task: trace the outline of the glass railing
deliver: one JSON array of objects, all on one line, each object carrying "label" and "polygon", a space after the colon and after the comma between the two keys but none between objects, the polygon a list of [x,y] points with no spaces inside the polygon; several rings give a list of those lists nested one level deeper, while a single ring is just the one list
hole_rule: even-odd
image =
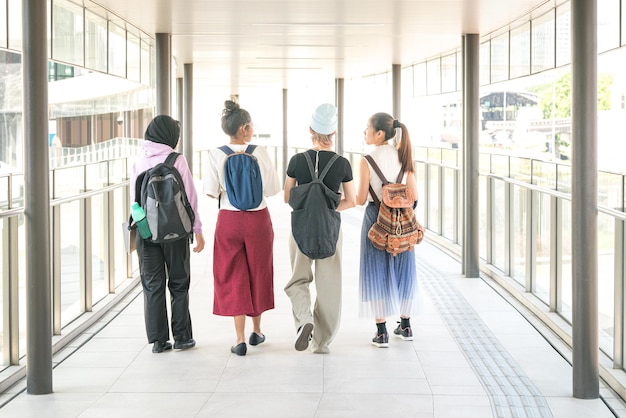
[{"label": "glass railing", "polygon": [[[133,277],[136,256],[126,254],[122,223],[128,219],[130,167],[139,149],[139,139],[117,138],[102,144],[76,149],[65,149],[61,155],[51,155],[50,186],[51,272],[52,314],[55,352],[76,336],[77,330],[95,321],[105,313],[102,309],[113,305],[138,280]],[[0,273],[0,356],[2,363],[0,369],[18,365],[26,350],[25,290],[26,286],[26,238],[24,216],[24,175],[19,173],[0,174],[0,260],[3,267]]]},{"label": "glass railing", "polygon": [[[531,295],[545,307],[545,311],[555,313],[571,327],[572,315],[572,265],[571,166],[567,163],[558,163],[492,153],[481,153],[479,184],[480,254],[483,272],[497,278],[524,303]],[[625,175],[620,173],[598,172],[598,265],[600,349],[622,369],[624,360],[614,356],[624,352],[622,338],[614,338],[616,326],[619,335],[623,335],[623,290],[615,299],[615,289],[623,289],[625,278],[624,267]],[[460,150],[417,147],[415,151],[416,176],[418,180],[420,199],[418,210],[430,237],[453,245],[460,257],[462,195]],[[553,326],[558,327],[559,319]]]}]

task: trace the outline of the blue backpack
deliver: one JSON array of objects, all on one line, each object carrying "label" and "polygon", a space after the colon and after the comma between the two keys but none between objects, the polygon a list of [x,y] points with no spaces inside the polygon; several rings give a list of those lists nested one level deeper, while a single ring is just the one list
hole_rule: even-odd
[{"label": "blue backpack", "polygon": [[256,157],[252,154],[257,145],[249,145],[244,152],[234,152],[230,147],[226,146],[219,147],[227,156],[224,167],[225,186],[228,197],[231,204],[238,209],[244,211],[256,208],[261,204],[263,197],[263,187],[260,168]]}]

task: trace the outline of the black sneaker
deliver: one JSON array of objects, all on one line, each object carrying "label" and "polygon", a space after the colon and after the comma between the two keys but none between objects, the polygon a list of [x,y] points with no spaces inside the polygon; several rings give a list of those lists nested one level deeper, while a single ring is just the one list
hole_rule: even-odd
[{"label": "black sneaker", "polygon": [[163,343],[159,341],[154,341],[152,349],[153,354],[154,353],[161,353],[168,350],[172,349],[172,345],[168,340],[167,342]]},{"label": "black sneaker", "polygon": [[377,334],[372,340],[372,344],[380,348],[385,348],[389,347],[389,337],[388,333],[384,333],[382,334]]},{"label": "black sneaker", "polygon": [[298,351],[303,351],[307,349],[312,336],[314,325],[313,323],[306,323],[300,327],[298,331],[296,340],[295,345],[295,349]]},{"label": "black sneaker", "polygon": [[412,341],[413,339],[413,335],[411,327],[402,328],[400,324],[399,324],[397,328],[394,331],[394,335],[399,338],[405,341]]},{"label": "black sneaker", "polygon": [[186,341],[175,341],[173,348],[176,350],[184,350],[189,349],[195,347],[196,343],[194,339],[190,339]]}]

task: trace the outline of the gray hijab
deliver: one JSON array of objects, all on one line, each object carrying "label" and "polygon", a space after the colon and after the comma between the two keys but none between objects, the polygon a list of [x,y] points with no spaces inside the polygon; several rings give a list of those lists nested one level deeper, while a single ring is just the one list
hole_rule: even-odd
[{"label": "gray hijab", "polygon": [[167,115],[158,115],[151,121],[146,130],[145,135],[145,140],[168,145],[172,148],[176,147],[179,139],[180,131],[179,122]]}]

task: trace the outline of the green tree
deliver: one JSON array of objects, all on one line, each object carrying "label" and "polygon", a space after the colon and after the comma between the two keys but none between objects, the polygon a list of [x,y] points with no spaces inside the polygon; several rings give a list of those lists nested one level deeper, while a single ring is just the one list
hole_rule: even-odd
[{"label": "green tree", "polygon": [[[540,99],[539,106],[543,112],[544,119],[558,119],[571,117],[571,73],[568,72],[564,74],[552,84],[541,85],[536,87],[536,91]],[[613,83],[613,74],[601,74],[598,78],[598,110],[606,110],[610,109],[611,88]]]}]

